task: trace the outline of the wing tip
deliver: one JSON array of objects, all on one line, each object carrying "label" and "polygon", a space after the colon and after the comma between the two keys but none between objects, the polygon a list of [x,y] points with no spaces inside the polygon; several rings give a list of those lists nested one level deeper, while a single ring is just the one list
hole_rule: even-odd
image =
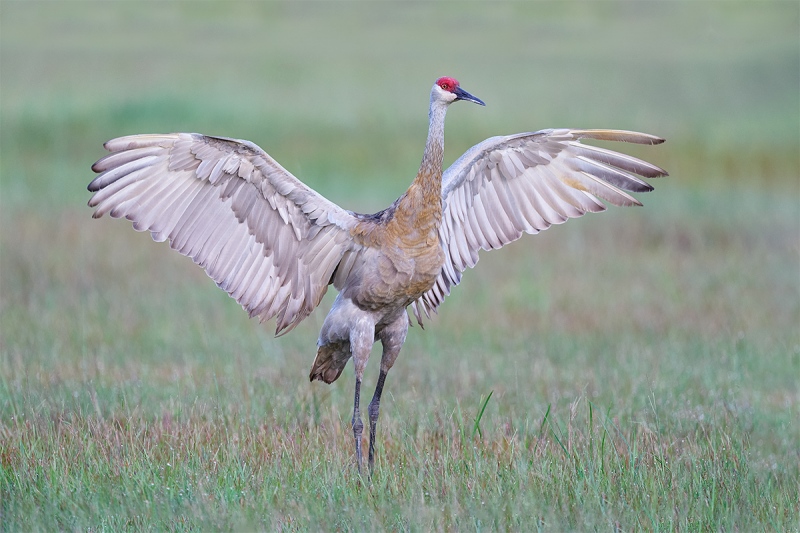
[{"label": "wing tip", "polygon": [[[638,133],[639,136],[642,136],[642,142],[639,144],[658,145],[664,143],[666,139],[658,136],[642,133]],[[630,142],[636,142],[635,140]],[[635,133],[637,132],[632,132]]]},{"label": "wing tip", "polygon": [[[668,177],[669,173],[664,169],[651,163],[647,163],[652,167],[647,174],[640,174],[647,178],[655,178]],[[652,185],[650,189],[652,191]]]}]

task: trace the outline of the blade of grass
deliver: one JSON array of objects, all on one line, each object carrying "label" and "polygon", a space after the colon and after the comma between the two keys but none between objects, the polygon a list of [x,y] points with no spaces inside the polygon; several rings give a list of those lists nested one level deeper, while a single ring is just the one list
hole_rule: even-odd
[{"label": "blade of grass", "polygon": [[472,435],[474,439],[475,432],[477,432],[481,439],[482,437],[482,433],[480,429],[480,422],[483,416],[488,403],[493,394],[493,389],[483,402],[479,412],[475,419],[475,421]]}]

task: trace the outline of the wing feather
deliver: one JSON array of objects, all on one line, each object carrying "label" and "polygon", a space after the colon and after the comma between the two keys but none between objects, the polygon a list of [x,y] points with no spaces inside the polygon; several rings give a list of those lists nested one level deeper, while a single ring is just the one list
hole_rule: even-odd
[{"label": "wing feather", "polygon": [[250,142],[195,134],[180,133],[165,135],[136,135],[111,140],[104,145],[111,152],[91,167],[100,174],[87,187],[93,194],[89,202],[96,218],[106,214],[131,220],[137,231],[149,230],[156,241],[168,240],[172,248],[190,257],[253,316],[266,320],[277,316],[277,334],[292,329],[319,304],[343,255],[357,256],[360,248],[350,238],[350,230],[358,222],[354,215],[327,200],[303,184],[258,147]]},{"label": "wing feather", "polygon": [[576,155],[629,171],[636,174],[649,178],[653,178],[662,176],[663,170],[658,167],[647,162],[625,154],[590,145],[586,145],[579,142],[569,142],[570,149],[574,151]]},{"label": "wing feather", "polygon": [[664,140],[648,134],[618,130],[575,130],[559,129],[491,138],[474,146],[443,173],[442,184],[443,218],[440,230],[440,239],[445,255],[445,263],[433,287],[412,304],[412,309],[419,323],[440,305],[452,288],[460,282],[463,271],[478,264],[479,250],[497,249],[519,238],[525,233],[533,234],[589,212],[603,211],[607,207],[600,200],[619,206],[642,205],[626,191],[647,192],[653,188],[639,177],[651,178],[668,175],[664,170],[648,162],[603,148],[582,144],[581,139],[630,142],[642,144],[659,144]]},{"label": "wing feather", "polygon": [[627,171],[581,156],[577,156],[572,161],[577,169],[587,173],[595,175],[599,177],[603,180],[625,190],[636,192],[648,192],[654,189],[652,186]]}]

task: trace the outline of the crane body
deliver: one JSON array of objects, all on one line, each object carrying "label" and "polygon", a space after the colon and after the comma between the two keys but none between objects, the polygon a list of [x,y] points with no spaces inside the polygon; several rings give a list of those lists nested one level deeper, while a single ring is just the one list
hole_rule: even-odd
[{"label": "crane body", "polygon": [[95,219],[105,214],[132,219],[135,230],[150,231],[155,241],[169,240],[171,247],[189,256],[252,315],[264,320],[277,317],[277,335],[291,330],[317,307],[331,283],[339,292],[322,326],[309,379],[333,383],[353,357],[356,379],[352,425],[359,472],[362,466],[361,382],[373,344],[380,341],[383,349],[377,386],[367,411],[370,424],[368,463],[372,472],[380,400],[386,377],[398,357],[410,325],[409,306],[420,324],[436,310],[467,268],[476,266],[479,250],[494,250],[524,235],[606,207],[598,198],[615,205],[641,205],[625,191],[646,192],[653,188],[636,175],[652,178],[667,175],[663,169],[630,156],[578,142],[583,138],[656,144],[664,140],[647,134],[615,130],[548,130],[487,139],[471,148],[443,173],[444,125],[447,107],[458,99],[484,105],[483,101],[462,90],[455,78],[438,78],[431,91],[428,137],[419,171],[406,192],[387,209],[368,216],[343,209],[304,185],[256,145],[251,142],[196,134],[137,135],[115,139],[104,145],[112,153],[92,166],[100,174],[89,186]]}]

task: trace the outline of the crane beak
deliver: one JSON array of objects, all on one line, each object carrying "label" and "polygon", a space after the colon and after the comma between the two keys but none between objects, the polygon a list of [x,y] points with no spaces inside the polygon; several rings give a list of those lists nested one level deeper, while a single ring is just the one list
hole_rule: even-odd
[{"label": "crane beak", "polygon": [[458,87],[453,91],[456,96],[456,101],[461,100],[469,101],[480,105],[485,106],[485,104],[483,101],[467,92],[459,87]]}]

